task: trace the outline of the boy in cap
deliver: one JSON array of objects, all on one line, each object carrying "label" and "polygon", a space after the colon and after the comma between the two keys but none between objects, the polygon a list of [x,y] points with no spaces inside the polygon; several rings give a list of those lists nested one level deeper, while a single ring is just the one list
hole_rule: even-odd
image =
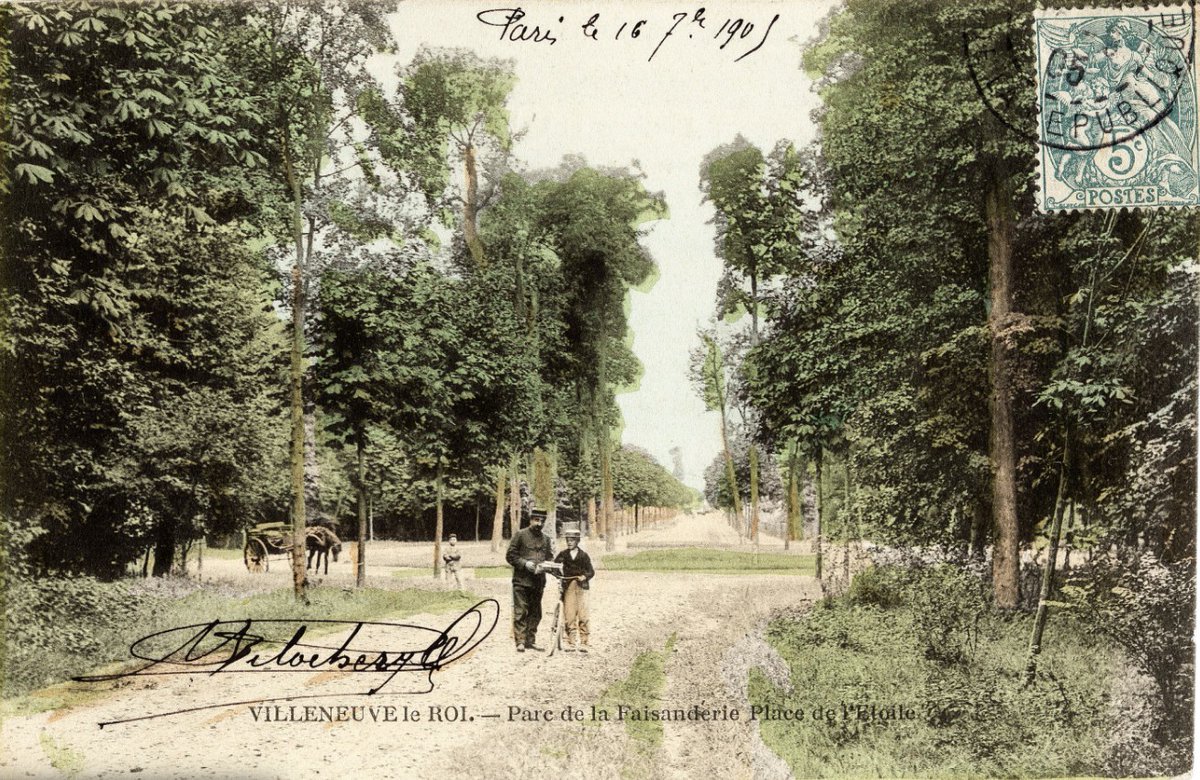
[{"label": "boy in cap", "polygon": [[460,591],[462,587],[459,571],[461,558],[461,554],[456,545],[456,534],[449,534],[448,547],[443,553],[442,558],[445,565],[444,572],[444,577],[447,581],[452,574],[456,582],[456,586]]},{"label": "boy in cap", "polygon": [[542,564],[550,560],[553,554],[551,540],[541,531],[547,515],[543,510],[532,510],[530,517],[530,524],[513,535],[506,553],[506,562],[513,567],[513,626],[517,652],[525,652],[526,648],[538,651],[543,649],[534,643],[542,615],[541,606],[545,583]]},{"label": "boy in cap", "polygon": [[593,566],[587,553],[579,548],[581,533],[577,524],[569,524],[564,533],[567,547],[556,556],[555,562],[561,564],[563,569],[563,578],[566,584],[563,598],[564,602],[565,635],[563,649],[567,651],[573,651],[578,637],[580,652],[588,653],[589,635],[589,617],[587,600],[590,580],[595,574]]}]

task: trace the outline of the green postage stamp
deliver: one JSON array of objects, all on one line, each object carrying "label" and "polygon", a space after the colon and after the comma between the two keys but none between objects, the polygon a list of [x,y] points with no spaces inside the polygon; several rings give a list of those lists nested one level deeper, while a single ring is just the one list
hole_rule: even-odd
[{"label": "green postage stamp", "polygon": [[1083,209],[1151,208],[1169,206],[1193,206],[1198,204],[1197,111],[1194,8],[1189,5],[1099,9],[1051,9],[1035,11],[1039,108],[1040,210],[1047,212]]}]

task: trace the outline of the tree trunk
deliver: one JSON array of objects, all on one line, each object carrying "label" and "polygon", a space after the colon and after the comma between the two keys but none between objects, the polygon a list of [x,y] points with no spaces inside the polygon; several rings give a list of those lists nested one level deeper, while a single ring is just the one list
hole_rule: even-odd
[{"label": "tree trunk", "polygon": [[290,448],[292,544],[291,552],[294,596],[297,601],[307,602],[304,540],[306,521],[305,494],[305,433],[303,409],[304,293],[304,263],[305,259],[302,228],[302,194],[299,175],[294,166],[288,137],[283,133],[282,143],[285,171],[292,195],[292,227],[296,256],[291,272],[291,305],[290,396],[291,444]]},{"label": "tree trunk", "polygon": [[822,540],[822,516],[824,509],[823,471],[822,464],[823,458],[819,455],[815,462],[816,500],[815,556],[816,577],[821,581],[823,574]]},{"label": "tree trunk", "polygon": [[750,535],[752,544],[757,548],[759,541],[759,463],[757,445],[751,443],[749,455],[750,479],[750,497],[751,501],[750,512]]},{"label": "tree trunk", "polygon": [[360,426],[356,433],[356,451],[357,459],[356,482],[357,504],[357,551],[356,574],[356,587],[364,587],[366,576],[366,552],[368,528],[367,494],[365,454],[365,434]]},{"label": "tree trunk", "polygon": [[757,273],[757,264],[755,260],[751,258],[749,269],[749,279],[751,287],[751,300],[750,304],[751,322],[751,347],[757,347],[759,338],[757,299],[757,288],[758,284]]},{"label": "tree trunk", "polygon": [[151,576],[158,577],[170,576],[174,559],[176,542],[176,522],[173,516],[159,521],[156,531],[156,538],[154,550],[154,562]]},{"label": "tree trunk", "polygon": [[476,265],[481,267],[485,264],[483,246],[478,234],[477,226],[478,196],[478,179],[476,165],[476,151],[473,144],[467,144],[464,149],[464,159],[466,186],[463,211],[464,215],[464,236],[465,242]]},{"label": "tree trunk", "polygon": [[544,450],[539,448],[534,450],[532,474],[533,492],[535,499],[535,505],[546,510],[547,514],[545,526],[546,534],[552,538],[558,537],[557,517],[556,464],[556,455],[554,449]]},{"label": "tree trunk", "polygon": [[596,506],[594,497],[590,496],[587,499],[586,513],[588,525],[588,538],[594,541],[597,537],[596,516]]},{"label": "tree trunk", "polygon": [[710,352],[705,365],[711,368],[711,375],[708,379],[715,396],[715,404],[720,416],[720,429],[727,481],[731,495],[733,515],[737,518],[739,538],[741,538],[741,516],[742,512],[733,459],[728,439],[728,428],[722,366],[718,363],[719,351],[714,338],[706,339],[706,345]]},{"label": "tree trunk", "polygon": [[509,507],[510,535],[514,535],[521,527],[521,499],[520,484],[519,461],[517,455],[513,454],[510,459],[510,502]]},{"label": "tree trunk", "polygon": [[443,466],[439,457],[435,478],[435,497],[436,513],[433,561],[433,572],[435,579],[440,575],[442,562],[441,557],[441,542],[444,530],[443,497]]},{"label": "tree trunk", "polygon": [[[788,456],[788,489],[787,526],[785,534],[785,549],[789,549],[791,539],[803,539],[802,526],[802,520],[800,516],[801,503],[798,474],[798,448],[793,441]],[[801,529],[798,536],[797,529]]]},{"label": "tree trunk", "polygon": [[480,529],[481,509],[478,496],[475,501],[475,525],[474,542],[480,542]]},{"label": "tree trunk", "polygon": [[[750,433],[751,439],[749,455],[750,483],[750,540],[757,551],[759,543],[759,483],[760,479],[758,449],[753,437],[757,434],[757,419],[752,413],[749,418],[752,423]],[[757,262],[752,253],[749,268],[749,278],[751,289],[750,311],[751,315],[751,350],[758,346],[759,339],[758,312],[758,295]]]},{"label": "tree trunk", "polygon": [[302,311],[303,285],[301,270],[298,265],[292,268],[293,295],[292,340],[290,360],[290,383],[291,443],[290,458],[292,501],[292,565],[294,597],[300,601],[307,601],[304,553],[304,538],[306,522],[305,489],[305,434],[302,392],[303,354],[303,315]]},{"label": "tree trunk", "polygon": [[1032,683],[1036,675],[1037,659],[1040,653],[1043,634],[1048,617],[1049,601],[1054,578],[1063,517],[1068,498],[1068,480],[1070,448],[1066,439],[1064,435],[1064,449],[1060,468],[1055,508],[1049,535],[1048,556],[1043,572],[1035,620],[1030,642],[1024,680],[1026,686]]},{"label": "tree trunk", "polygon": [[503,533],[503,526],[507,475],[505,469],[497,467],[495,471],[496,477],[495,500],[495,506],[490,544],[491,552],[498,552]]},{"label": "tree trunk", "polygon": [[985,550],[987,543],[990,514],[988,506],[984,502],[976,501],[972,509],[971,549],[970,551],[971,557],[981,562],[985,559]]},{"label": "tree trunk", "polygon": [[1063,572],[1069,572],[1071,568],[1071,555],[1074,545],[1074,537],[1073,532],[1076,514],[1076,502],[1072,501],[1069,507],[1068,514],[1067,525],[1063,536],[1064,548],[1064,553]]},{"label": "tree trunk", "polygon": [[1003,609],[1017,608],[1019,597],[1019,523],[1017,514],[1016,449],[1012,409],[1010,357],[1004,332],[1011,310],[1012,260],[1013,237],[1015,229],[1011,189],[1006,175],[998,173],[987,193],[986,206],[987,219],[990,299],[989,328],[991,340],[989,375],[991,390],[989,401],[991,420],[989,443],[992,474],[993,548],[993,590],[996,605]]},{"label": "tree trunk", "polygon": [[728,440],[726,419],[723,405],[720,411],[721,421],[721,437],[726,469],[726,473],[733,504],[733,513],[738,519],[740,529],[742,510],[737,484],[734,464]]},{"label": "tree trunk", "polygon": [[611,452],[606,433],[600,436],[601,462],[602,520],[605,532],[605,551],[614,551],[616,542],[615,535],[613,531],[613,484],[611,466]]},{"label": "tree trunk", "polygon": [[851,538],[852,534],[851,521],[852,516],[851,511],[852,498],[850,456],[847,450],[845,465],[844,480],[845,497],[844,504],[844,515],[842,523],[842,536],[848,542]]},{"label": "tree trunk", "polygon": [[557,444],[553,444],[548,451],[549,465],[550,491],[550,497],[551,505],[549,510],[557,522],[557,510],[559,499],[559,468],[561,456]]}]

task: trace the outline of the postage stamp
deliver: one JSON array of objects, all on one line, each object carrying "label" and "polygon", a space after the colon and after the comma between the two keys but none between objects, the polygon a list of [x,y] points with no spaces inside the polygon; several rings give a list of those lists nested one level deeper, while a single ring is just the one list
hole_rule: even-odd
[{"label": "postage stamp", "polygon": [[1140,8],[1082,9],[1047,9],[1034,12],[1039,106],[1039,208],[1044,212],[1090,209],[1185,207],[1200,204],[1194,7],[1187,5]]}]

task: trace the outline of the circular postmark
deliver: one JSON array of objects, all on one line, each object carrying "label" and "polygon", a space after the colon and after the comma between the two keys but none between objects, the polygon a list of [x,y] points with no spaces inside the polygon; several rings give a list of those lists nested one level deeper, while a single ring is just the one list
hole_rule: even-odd
[{"label": "circular postmark", "polygon": [[1039,207],[1044,211],[1073,208],[1184,206],[1197,204],[1200,136],[1195,60],[1195,0],[1185,5],[1112,8],[1045,9],[982,26],[963,36],[966,65],[976,90],[991,114],[1013,133],[1039,147]]},{"label": "circular postmark", "polygon": [[[1165,122],[1194,124],[1197,110],[1192,66],[1194,55],[1193,10],[1192,6],[1169,9],[1078,10],[1042,15],[1032,21],[1032,46],[1014,37],[1013,30],[1030,29],[1028,18],[1010,17],[1007,23],[963,33],[964,55],[971,80],[986,107],[1009,130],[1049,148],[1067,152],[1093,151],[1122,145]],[[1037,94],[1040,119],[1036,134],[1030,131],[1030,94]]]},{"label": "circular postmark", "polygon": [[1035,30],[1038,59],[1038,84],[1041,109],[1040,143],[1062,152],[1095,151],[1129,144],[1133,139],[1163,125],[1178,125],[1179,118],[1196,118],[1195,94],[1191,80],[1193,48],[1191,9],[1168,12],[1038,19]]}]

